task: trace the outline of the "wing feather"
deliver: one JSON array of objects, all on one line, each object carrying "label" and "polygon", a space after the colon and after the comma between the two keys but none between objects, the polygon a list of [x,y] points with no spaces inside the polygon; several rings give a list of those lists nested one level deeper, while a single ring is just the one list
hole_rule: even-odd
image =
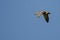
[{"label": "wing feather", "polygon": [[44,18],[48,24],[49,20],[48,14],[43,14]]}]

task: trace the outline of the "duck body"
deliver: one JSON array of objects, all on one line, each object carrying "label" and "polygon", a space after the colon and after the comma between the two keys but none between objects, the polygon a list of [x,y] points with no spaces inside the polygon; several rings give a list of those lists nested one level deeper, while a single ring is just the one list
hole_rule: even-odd
[{"label": "duck body", "polygon": [[48,16],[50,13],[46,11],[42,11],[38,12],[34,15],[37,15],[39,18],[42,14],[44,18],[47,23],[49,22],[49,16]]}]

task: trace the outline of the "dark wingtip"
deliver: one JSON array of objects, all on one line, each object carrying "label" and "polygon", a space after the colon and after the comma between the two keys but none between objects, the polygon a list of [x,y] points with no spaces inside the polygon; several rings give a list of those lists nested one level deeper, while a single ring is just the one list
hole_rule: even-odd
[{"label": "dark wingtip", "polygon": [[49,23],[48,20],[47,23]]},{"label": "dark wingtip", "polygon": [[46,19],[47,24],[49,21],[49,19]]}]

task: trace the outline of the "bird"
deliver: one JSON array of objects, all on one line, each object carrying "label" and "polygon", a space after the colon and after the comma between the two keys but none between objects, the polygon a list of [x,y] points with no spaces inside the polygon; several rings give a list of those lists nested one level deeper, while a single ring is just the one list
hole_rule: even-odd
[{"label": "bird", "polygon": [[46,11],[40,11],[35,14],[33,15],[37,15],[37,16],[39,19],[42,14],[44,18],[47,23],[49,22],[49,14],[52,14],[50,12]]}]

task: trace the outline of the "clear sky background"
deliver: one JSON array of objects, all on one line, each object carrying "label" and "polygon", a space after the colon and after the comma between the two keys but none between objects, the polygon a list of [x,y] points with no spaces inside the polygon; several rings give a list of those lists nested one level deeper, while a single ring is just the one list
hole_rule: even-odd
[{"label": "clear sky background", "polygon": [[[0,0],[0,40],[60,40],[60,0]],[[49,19],[50,17],[49,23],[46,23],[46,22],[43,17],[42,15],[40,18],[38,18],[34,15],[37,11],[41,11],[42,10],[46,10],[50,12],[52,14],[49,15]]]}]

